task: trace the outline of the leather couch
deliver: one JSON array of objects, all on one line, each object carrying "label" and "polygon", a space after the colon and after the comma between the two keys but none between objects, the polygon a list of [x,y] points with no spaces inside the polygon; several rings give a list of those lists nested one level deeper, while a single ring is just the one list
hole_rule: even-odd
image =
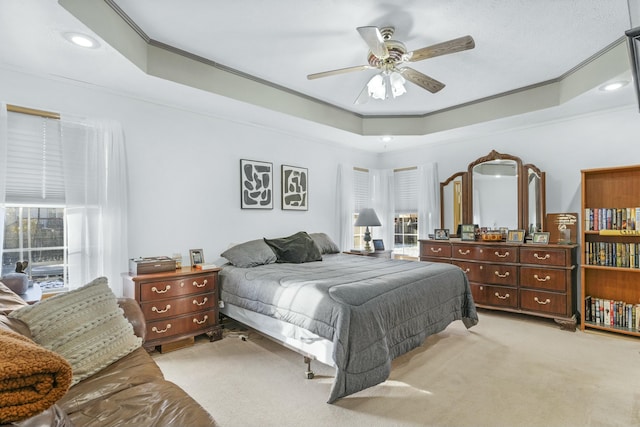
[{"label": "leather couch", "polygon": [[[78,427],[103,426],[186,426],[193,427],[217,425],[211,415],[182,389],[174,383],[165,380],[159,367],[145,349],[141,347],[96,373],[71,387],[64,396],[48,409],[30,418],[11,424],[18,426],[74,426]],[[9,312],[26,304],[21,298],[0,282],[0,328],[31,337],[27,324],[6,316]],[[131,299],[122,298],[117,301],[134,328],[134,332],[144,340],[146,333],[146,328],[143,314],[136,302]]]}]

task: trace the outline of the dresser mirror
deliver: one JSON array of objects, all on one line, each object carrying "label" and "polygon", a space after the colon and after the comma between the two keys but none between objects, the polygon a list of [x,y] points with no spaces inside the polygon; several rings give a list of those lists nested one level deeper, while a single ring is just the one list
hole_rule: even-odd
[{"label": "dresser mirror", "polygon": [[488,154],[468,164],[467,171],[457,172],[440,184],[441,218],[441,227],[450,229],[454,233],[460,223],[474,224],[491,229],[505,227],[509,229],[522,229],[529,233],[544,230],[545,206],[545,174],[534,165],[524,164],[520,158],[509,154],[499,153],[494,150]]},{"label": "dresser mirror", "polygon": [[462,224],[465,217],[466,186],[467,176],[467,172],[457,172],[440,184],[440,194],[441,224],[441,228],[450,230],[450,236],[454,237],[458,237],[457,232],[458,226]]}]

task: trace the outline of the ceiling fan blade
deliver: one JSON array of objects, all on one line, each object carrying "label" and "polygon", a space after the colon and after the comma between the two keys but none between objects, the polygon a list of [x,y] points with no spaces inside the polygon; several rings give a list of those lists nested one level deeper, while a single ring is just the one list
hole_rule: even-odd
[{"label": "ceiling fan blade", "polygon": [[432,93],[436,93],[445,87],[445,84],[442,83],[420,72],[408,67],[400,68],[396,70],[405,78],[411,82],[427,90]]},{"label": "ceiling fan blade", "polygon": [[361,36],[367,44],[371,52],[378,58],[385,59],[390,55],[382,37],[380,30],[374,26],[365,26],[363,27],[358,27],[357,30]]},{"label": "ceiling fan blade", "polygon": [[369,65],[359,65],[361,66],[356,66],[338,69],[322,72],[307,75],[307,79],[311,80],[345,73],[357,71],[361,71],[369,69],[376,68]]},{"label": "ceiling fan blade", "polygon": [[475,47],[474,39],[468,35],[419,49],[411,52],[411,56],[407,61],[414,62],[434,57],[457,52],[471,49]]}]

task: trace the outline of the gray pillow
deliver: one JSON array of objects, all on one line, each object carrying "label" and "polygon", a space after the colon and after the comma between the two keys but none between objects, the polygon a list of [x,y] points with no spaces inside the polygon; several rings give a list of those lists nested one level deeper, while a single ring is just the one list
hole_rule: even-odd
[{"label": "gray pillow", "polygon": [[310,236],[305,232],[299,232],[287,237],[272,239],[264,239],[265,243],[271,247],[277,256],[277,262],[282,263],[302,263],[322,260],[322,256],[319,248]]},{"label": "gray pillow", "polygon": [[276,262],[277,258],[272,249],[261,239],[257,239],[236,245],[233,246],[222,253],[221,256],[228,260],[232,265],[243,268],[248,268],[266,264],[270,264]]},{"label": "gray pillow", "polygon": [[332,254],[340,252],[339,248],[335,242],[325,233],[310,233],[309,235],[313,240],[320,250],[321,254]]},{"label": "gray pillow", "polygon": [[28,289],[29,282],[27,274],[23,273],[9,273],[1,278],[1,282],[3,283],[16,294],[21,295],[26,293]]}]

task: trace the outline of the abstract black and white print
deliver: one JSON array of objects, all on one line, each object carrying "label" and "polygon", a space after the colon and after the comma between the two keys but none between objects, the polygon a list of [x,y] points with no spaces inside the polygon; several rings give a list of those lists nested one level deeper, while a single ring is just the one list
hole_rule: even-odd
[{"label": "abstract black and white print", "polygon": [[296,167],[294,166],[282,165],[281,169],[282,189],[282,210],[308,210],[308,170],[305,168]]},{"label": "abstract black and white print", "polygon": [[273,186],[272,182],[273,170],[273,163],[241,159],[241,209],[273,209]]}]

